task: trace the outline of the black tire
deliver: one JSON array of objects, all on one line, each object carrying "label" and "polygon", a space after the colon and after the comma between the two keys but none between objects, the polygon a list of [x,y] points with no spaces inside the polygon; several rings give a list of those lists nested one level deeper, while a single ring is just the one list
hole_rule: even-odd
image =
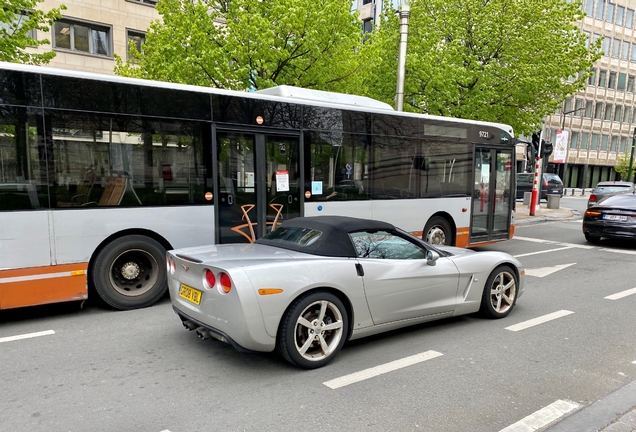
[{"label": "black tire", "polygon": [[585,233],[584,235],[587,242],[594,244],[596,244],[600,243],[601,238],[600,236],[596,236]]},{"label": "black tire", "polygon": [[89,277],[96,292],[105,303],[116,309],[123,310],[128,310],[147,307],[157,302],[165,293],[167,289],[167,273],[165,261],[166,251],[164,247],[154,239],[140,235],[130,235],[115,239],[97,253],[91,273]]},{"label": "black tire", "polygon": [[[348,327],[348,315],[342,302],[333,294],[323,291],[317,291],[302,296],[295,300],[287,309],[282,319],[277,336],[277,351],[287,361],[303,369],[314,369],[324,366],[332,360],[342,348],[347,337]],[[326,302],[326,311],[322,321],[319,321],[320,307],[322,302]],[[320,330],[323,326],[336,325],[341,322],[341,326],[332,330]],[[298,323],[302,315],[313,327],[304,326]],[[322,338],[329,350],[326,355],[317,338]],[[302,349],[306,343],[308,347],[303,353]],[[314,343],[309,339],[314,337]]]},{"label": "black tire", "polygon": [[[517,299],[519,282],[515,271],[509,265],[503,265],[494,269],[487,279],[482,296],[480,312],[488,318],[499,319],[508,315],[514,307]],[[507,291],[507,295],[498,290]],[[497,294],[502,294],[498,297],[497,298]]]},{"label": "black tire", "polygon": [[452,245],[453,239],[450,223],[444,218],[440,216],[433,216],[427,223],[423,232],[422,239],[427,242],[434,245]]}]

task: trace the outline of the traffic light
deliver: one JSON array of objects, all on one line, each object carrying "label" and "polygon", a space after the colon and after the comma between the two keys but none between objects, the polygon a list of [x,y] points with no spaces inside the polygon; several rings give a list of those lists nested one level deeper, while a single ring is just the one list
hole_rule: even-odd
[{"label": "traffic light", "polygon": [[532,133],[532,140],[531,138],[532,146],[533,150],[532,150],[535,157],[538,155],[539,149],[540,140],[540,136],[538,133],[534,133],[533,135]]},{"label": "traffic light", "polygon": [[553,144],[550,142],[546,142],[544,139],[542,142],[542,149],[543,157],[547,158],[548,157],[552,154],[553,150]]}]

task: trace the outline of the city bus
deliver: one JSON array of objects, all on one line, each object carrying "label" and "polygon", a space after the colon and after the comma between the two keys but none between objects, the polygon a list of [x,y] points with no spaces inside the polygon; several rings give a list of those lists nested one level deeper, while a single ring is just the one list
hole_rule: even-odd
[{"label": "city bus", "polygon": [[150,306],[166,294],[166,250],[207,244],[252,243],[284,220],[301,216],[344,215],[388,221],[432,243],[468,247],[512,238],[514,230],[515,153],[512,127],[506,125],[393,111],[389,105],[363,97],[282,86],[255,92],[240,92],[24,65],[0,63],[0,309],[87,299],[90,292],[115,309],[126,310]]}]

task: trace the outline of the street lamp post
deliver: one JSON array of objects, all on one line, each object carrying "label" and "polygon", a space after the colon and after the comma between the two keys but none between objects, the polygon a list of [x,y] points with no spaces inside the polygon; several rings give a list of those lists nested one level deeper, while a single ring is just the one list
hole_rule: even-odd
[{"label": "street lamp post", "polygon": [[403,0],[400,9],[400,41],[398,65],[397,78],[396,103],[396,111],[403,111],[404,93],[406,56],[408,31],[410,12],[410,0]]},{"label": "street lamp post", "polygon": [[[566,170],[567,172],[567,156],[569,143],[567,142],[565,143],[566,147],[566,154],[565,159],[563,165],[562,179],[564,183],[565,187],[567,187]],[[564,131],[566,115],[569,114],[577,112],[586,109],[583,107],[581,107],[570,111],[564,112],[563,113],[563,117],[561,131]]]}]

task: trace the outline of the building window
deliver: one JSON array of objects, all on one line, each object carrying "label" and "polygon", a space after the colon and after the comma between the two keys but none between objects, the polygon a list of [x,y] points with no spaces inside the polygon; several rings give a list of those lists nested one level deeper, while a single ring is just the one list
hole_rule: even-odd
[{"label": "building window", "polygon": [[589,100],[587,100],[585,106],[584,117],[589,118],[593,117],[592,116],[593,108],[593,101]]},{"label": "building window", "polygon": [[577,110],[573,113],[573,117],[574,116],[582,117],[583,116],[584,100],[579,98],[577,98],[575,104],[575,110]]},{"label": "building window", "polygon": [[603,102],[597,102],[595,107],[594,118],[597,119],[602,119],[603,106]]},{"label": "building window", "polygon": [[98,55],[107,56],[111,56],[111,28],[107,26],[97,25],[91,23],[66,20],[56,21],[54,28],[54,47],[58,49],[64,49]]},{"label": "building window", "polygon": [[624,153],[626,150],[627,137],[624,137],[624,136],[620,138],[620,146],[619,151],[620,153]]},{"label": "building window", "polygon": [[606,10],[605,19],[608,22],[612,22],[613,24],[614,12],[614,5],[612,2],[608,2]]},{"label": "building window", "polygon": [[612,57],[617,58],[619,57],[621,45],[621,41],[619,39],[615,38],[614,38],[613,42],[612,51]]},{"label": "building window", "polygon": [[608,82],[608,86],[606,86],[610,89],[615,89],[616,87],[616,72],[610,70]]},{"label": "building window", "polygon": [[606,87],[607,85],[607,70],[601,69],[599,75],[598,87]]},{"label": "building window", "polygon": [[580,149],[583,150],[588,150],[589,134],[588,132],[582,132],[581,134],[581,138]]},{"label": "building window", "polygon": [[634,81],[635,77],[633,75],[629,75],[627,82],[627,87],[626,91],[629,92],[633,92],[634,90]]},{"label": "building window", "polygon": [[612,136],[611,141],[611,145],[610,150],[611,152],[615,152],[617,151],[618,143],[618,136]]},{"label": "building window", "polygon": [[609,55],[610,53],[611,37],[607,36],[605,36],[602,43],[602,47],[601,48],[604,55]]},{"label": "building window", "polygon": [[590,47],[590,43],[591,33],[587,31],[583,31],[586,37],[585,42],[586,49]]},{"label": "building window", "polygon": [[623,6],[617,6],[616,8],[615,23],[618,25],[623,26],[624,13],[625,9]]},{"label": "building window", "polygon": [[607,0],[598,0],[596,10],[595,18],[601,20],[604,18],[604,13],[605,1]]},{"label": "building window", "polygon": [[634,11],[630,9],[627,9],[626,14],[625,27],[631,29],[632,27],[633,19],[634,15]]},{"label": "building window", "polygon": [[[12,34],[17,30],[21,28],[29,19],[28,14],[24,13],[15,16],[13,22],[10,24],[6,22],[0,22],[0,28],[6,31],[7,33]],[[37,31],[34,29],[27,31],[26,36],[37,40]]]},{"label": "building window", "polygon": [[592,73],[588,79],[587,84],[591,86],[594,86],[596,82],[597,76],[596,74],[597,70],[596,68],[592,68]]},{"label": "building window", "polygon": [[371,32],[372,30],[372,24],[373,24],[371,19],[363,21],[363,32],[366,33]]},{"label": "building window", "polygon": [[606,104],[604,116],[604,120],[611,120],[611,118],[613,111],[613,104],[609,103],[607,104]]},{"label": "building window", "polygon": [[595,151],[598,150],[599,134],[592,134],[591,141],[590,149],[591,151]]},{"label": "building window", "polygon": [[620,72],[618,75],[618,83],[617,90],[621,91],[625,91],[626,85],[626,81],[627,77],[626,73]]},{"label": "building window", "polygon": [[156,6],[158,0],[127,0],[127,1],[135,3],[138,3],[150,6]]},{"label": "building window", "polygon": [[632,122],[633,124],[636,123],[636,108],[633,112]]},{"label": "building window", "polygon": [[608,145],[609,136],[605,134],[603,134],[601,138],[601,146],[600,150],[603,151],[607,151]]},{"label": "building window", "polygon": [[592,17],[594,12],[594,0],[586,0],[585,3],[585,9],[586,15]]},{"label": "building window", "polygon": [[622,45],[621,59],[626,60],[628,60],[629,56],[630,43],[628,41],[624,41],[623,40]]},{"label": "building window", "polygon": [[615,108],[614,116],[613,121],[619,122],[621,121],[622,107],[623,106],[617,105]]},{"label": "building window", "polygon": [[143,53],[142,47],[145,42],[146,34],[142,32],[134,30],[126,30],[127,42],[127,54],[130,59],[130,48],[132,43],[138,52]]},{"label": "building window", "polygon": [[625,106],[624,108],[623,119],[623,123],[629,123],[629,122],[631,118],[631,107],[629,106]]},{"label": "building window", "polygon": [[566,98],[564,104],[564,112],[572,111],[571,110],[572,102],[571,98]]},{"label": "building window", "polygon": [[579,134],[577,131],[573,131],[571,134],[570,149],[576,149],[578,148],[578,144]]}]

